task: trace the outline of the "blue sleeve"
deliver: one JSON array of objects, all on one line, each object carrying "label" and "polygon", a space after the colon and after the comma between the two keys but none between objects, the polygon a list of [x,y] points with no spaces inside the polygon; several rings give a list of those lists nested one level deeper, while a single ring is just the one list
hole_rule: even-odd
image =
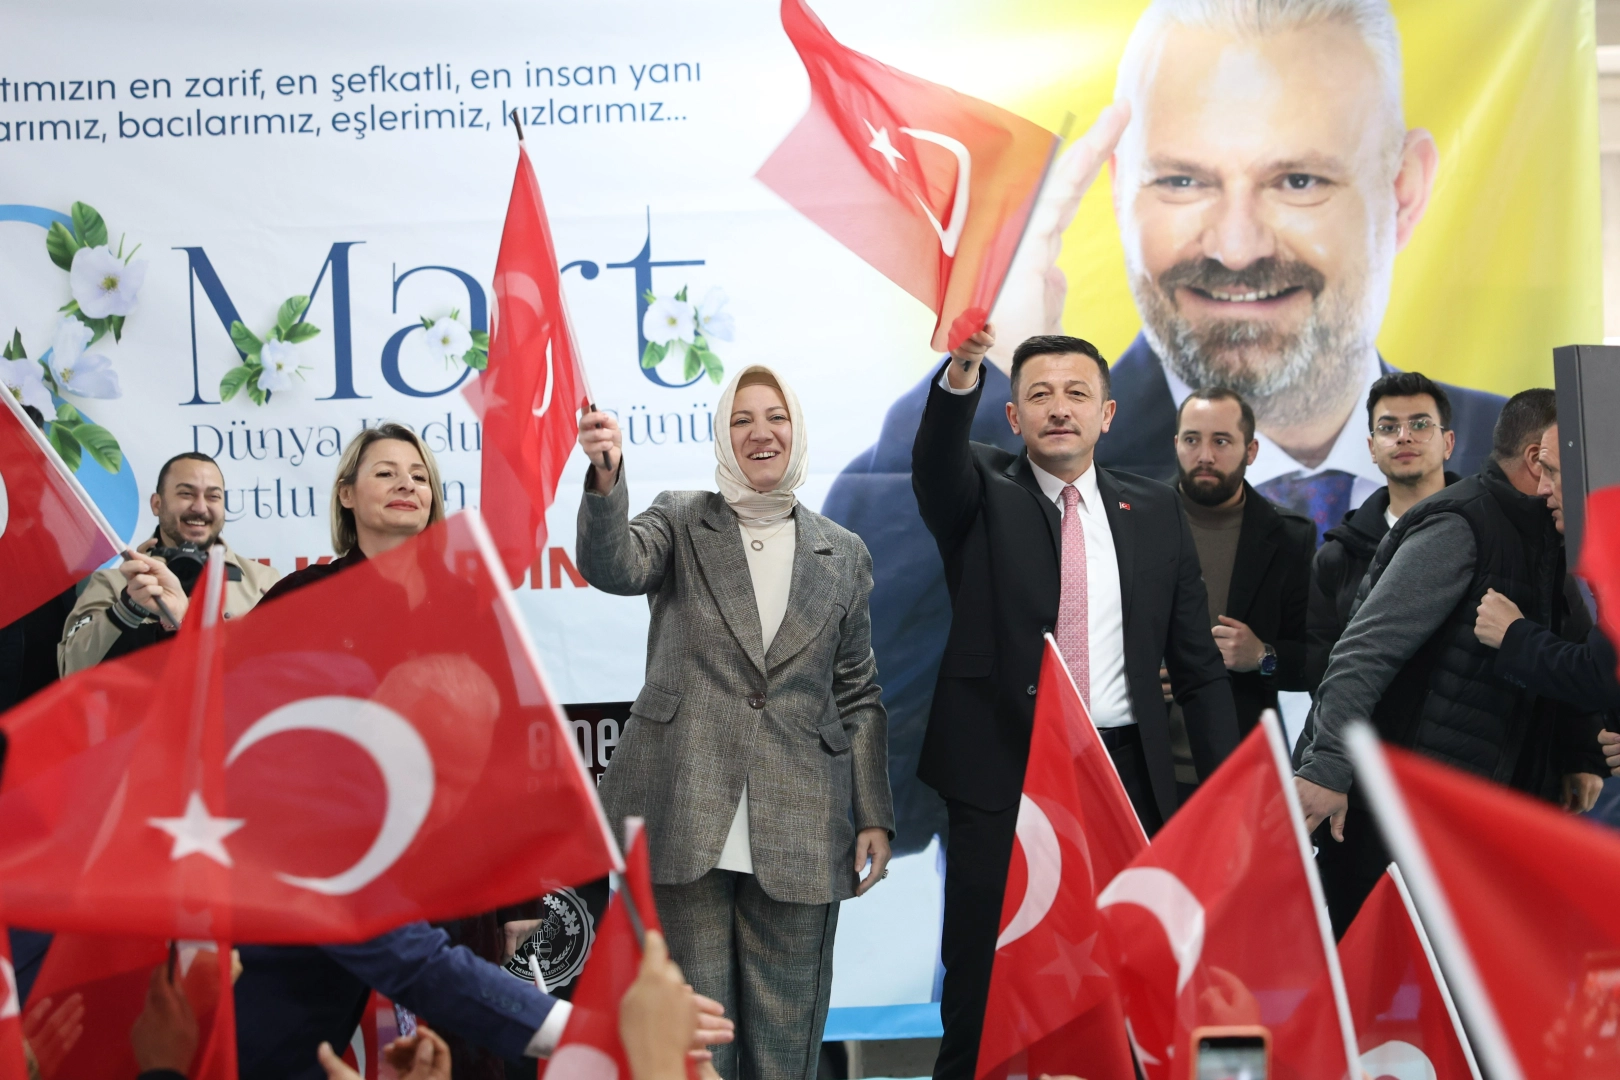
[{"label": "blue sleeve", "polygon": [[324,951],[336,962],[371,987],[425,1019],[434,1028],[455,1033],[507,1060],[522,1060],[533,1036],[557,1001],[460,946],[451,947],[446,932],[417,921],[359,944],[324,946]]},{"label": "blue sleeve", "polygon": [[1598,711],[1620,708],[1620,683],[1616,677],[1616,657],[1612,646],[1599,628],[1592,628],[1585,643],[1566,642],[1551,631],[1527,619],[1518,619],[1508,627],[1494,664],[1495,671],[1504,678],[1539,695],[1556,699],[1583,709]]}]

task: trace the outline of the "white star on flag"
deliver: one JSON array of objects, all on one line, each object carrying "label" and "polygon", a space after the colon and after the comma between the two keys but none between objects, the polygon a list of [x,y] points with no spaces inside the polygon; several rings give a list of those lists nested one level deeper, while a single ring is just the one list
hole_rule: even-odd
[{"label": "white star on flag", "polygon": [[177,860],[192,854],[203,854],[228,868],[234,864],[222,841],[245,824],[245,819],[233,819],[211,816],[199,793],[193,790],[187,801],[184,816],[176,818],[148,818],[148,824],[169,834],[175,840],[171,852],[171,860]]},{"label": "white star on flag", "polygon": [[897,173],[896,159],[901,160],[906,160],[891,143],[886,128],[874,128],[872,124],[863,118],[863,121],[874,138],[868,146],[880,153],[888,162],[892,170]]}]

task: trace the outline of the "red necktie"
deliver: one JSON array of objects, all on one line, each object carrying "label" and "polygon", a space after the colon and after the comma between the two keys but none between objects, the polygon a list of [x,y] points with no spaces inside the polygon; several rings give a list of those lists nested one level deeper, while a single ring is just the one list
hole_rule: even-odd
[{"label": "red necktie", "polygon": [[1059,649],[1065,659],[1083,701],[1090,707],[1089,650],[1087,569],[1084,532],[1079,509],[1080,496],[1076,487],[1070,483],[1061,492],[1064,510],[1061,527],[1060,601],[1055,637]]}]

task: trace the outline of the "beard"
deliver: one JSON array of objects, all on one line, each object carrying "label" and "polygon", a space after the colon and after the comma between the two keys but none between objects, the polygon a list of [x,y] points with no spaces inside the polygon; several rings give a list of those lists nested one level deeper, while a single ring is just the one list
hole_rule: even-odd
[{"label": "beard", "polygon": [[[1240,393],[1272,427],[1315,421],[1341,404],[1348,388],[1359,394],[1361,380],[1356,376],[1373,344],[1388,290],[1369,290],[1363,280],[1350,281],[1330,289],[1322,272],[1301,262],[1267,257],[1235,272],[1212,259],[1183,260],[1155,278],[1135,264],[1130,269],[1131,286],[1150,345],[1177,376],[1194,389],[1225,387]],[[1304,324],[1287,332],[1264,320],[1229,317],[1194,326],[1177,307],[1176,291],[1183,288],[1222,293],[1271,292],[1294,288],[1310,293],[1311,307]]]},{"label": "beard", "polygon": [[[182,527],[190,527],[201,522],[189,522],[182,518],[177,518],[169,522],[159,521],[159,531],[166,545],[171,538],[179,542],[175,545],[186,542],[180,531]],[[206,550],[218,542],[224,526],[224,515],[209,523],[209,532],[206,540],[199,543],[199,546]]]},{"label": "beard", "polygon": [[1213,470],[1201,470],[1193,474],[1178,465],[1180,490],[1194,503],[1207,507],[1218,507],[1233,497],[1243,484],[1247,466],[1241,465],[1229,475]]}]

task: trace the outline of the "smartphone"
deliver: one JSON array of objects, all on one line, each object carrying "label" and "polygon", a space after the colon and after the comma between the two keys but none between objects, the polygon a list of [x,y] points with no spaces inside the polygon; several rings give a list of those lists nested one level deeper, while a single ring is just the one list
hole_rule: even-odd
[{"label": "smartphone", "polygon": [[1230,1027],[1199,1027],[1191,1033],[1191,1080],[1270,1080],[1271,1040],[1269,1029],[1259,1026],[1234,1026]]}]

